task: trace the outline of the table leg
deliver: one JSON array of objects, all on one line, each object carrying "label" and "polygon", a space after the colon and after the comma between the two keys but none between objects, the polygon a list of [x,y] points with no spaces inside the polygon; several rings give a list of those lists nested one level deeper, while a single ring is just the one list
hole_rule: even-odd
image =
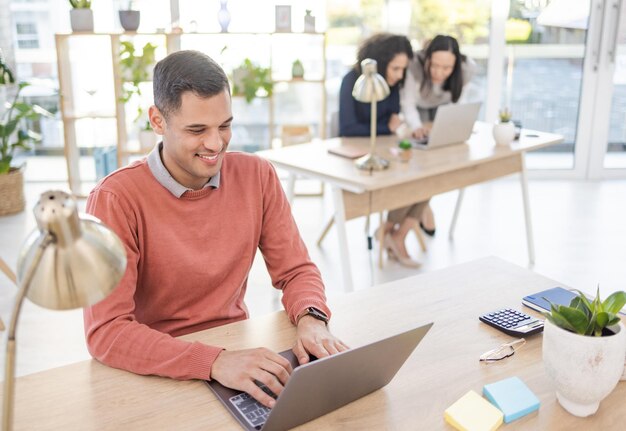
[{"label": "table leg", "polygon": [[532,226],[529,202],[529,198],[526,172],[524,154],[521,155],[521,164],[522,168],[520,172],[520,179],[522,191],[522,196],[524,208],[524,212],[526,228],[527,242],[529,262],[532,265],[535,261],[535,254],[534,247]]},{"label": "table leg", "polygon": [[292,172],[289,172],[289,174],[286,193],[289,204],[292,205],[295,194],[295,188],[296,174]]},{"label": "table leg", "polygon": [[456,224],[460,210],[464,195],[464,188],[460,188],[459,191],[454,211],[449,233],[449,239],[452,240],[454,235],[454,231],[456,226]]},{"label": "table leg", "polygon": [[317,242],[317,246],[320,247],[322,242],[334,223],[334,216],[330,218],[330,219],[323,230]]},{"label": "table leg", "polygon": [[341,257],[341,261],[344,285],[344,291],[349,292],[354,291],[352,277],[349,253],[347,240],[345,212],[342,189],[333,185],[332,190],[333,200],[335,211],[334,218],[337,230],[337,234],[339,242],[339,250]]}]

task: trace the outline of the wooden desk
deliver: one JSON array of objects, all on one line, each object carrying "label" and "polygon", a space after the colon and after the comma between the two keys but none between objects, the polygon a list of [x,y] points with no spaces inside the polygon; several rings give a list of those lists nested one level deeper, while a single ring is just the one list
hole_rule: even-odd
[{"label": "wooden desk", "polygon": [[261,151],[256,153],[271,161],[276,167],[287,170],[290,174],[287,192],[289,199],[293,200],[293,192],[296,176],[303,175],[329,183],[332,189],[344,282],[344,289],[351,291],[353,286],[345,224],[347,220],[386,210],[391,210],[425,200],[435,195],[453,190],[460,189],[450,232],[452,238],[462,199],[464,187],[520,172],[526,227],[529,261],[534,263],[534,249],[524,157],[523,153],[561,142],[563,136],[524,129],[520,139],[509,146],[495,146],[491,131],[491,125],[478,122],[475,127],[475,132],[467,143],[427,151],[413,150],[413,156],[410,162],[402,163],[390,153],[389,149],[397,145],[397,138],[393,136],[378,137],[377,154],[393,161],[389,170],[375,172],[361,171],[356,168],[352,160],[327,153],[329,148],[344,145],[359,146],[367,150],[370,138],[337,138],[273,150]]},{"label": "wooden desk", "polygon": [[[338,298],[330,304],[334,312],[330,329],[350,345],[357,346],[432,321],[434,326],[388,386],[299,428],[303,430],[452,430],[443,420],[443,411],[470,389],[481,393],[483,385],[513,376],[519,376],[541,400],[540,410],[499,429],[560,430],[622,429],[626,419],[626,383],[620,382],[614,391],[602,402],[595,416],[583,419],[570,415],[557,404],[553,385],[547,378],[541,358],[541,335],[529,337],[526,345],[513,356],[502,361],[487,365],[477,361],[481,353],[513,339],[478,321],[479,314],[503,307],[521,308],[521,299],[524,295],[555,286],[559,283],[496,258],[487,258],[366,289]],[[15,428],[21,430],[139,430],[174,429],[239,430],[239,426],[201,381],[176,381],[164,378],[140,376],[107,367],[91,360],[19,378],[16,383]],[[233,349],[266,346],[277,351],[289,348],[296,332],[283,311],[265,316],[193,334],[185,338]],[[523,308],[527,313],[537,315],[531,309]]]}]

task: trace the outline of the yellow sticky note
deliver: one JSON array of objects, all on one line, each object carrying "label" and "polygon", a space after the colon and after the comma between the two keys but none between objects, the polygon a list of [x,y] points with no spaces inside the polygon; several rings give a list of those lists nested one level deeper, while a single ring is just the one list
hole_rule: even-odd
[{"label": "yellow sticky note", "polygon": [[472,389],[444,411],[444,420],[458,430],[463,431],[495,431],[503,422],[503,413],[485,399],[475,392]]}]

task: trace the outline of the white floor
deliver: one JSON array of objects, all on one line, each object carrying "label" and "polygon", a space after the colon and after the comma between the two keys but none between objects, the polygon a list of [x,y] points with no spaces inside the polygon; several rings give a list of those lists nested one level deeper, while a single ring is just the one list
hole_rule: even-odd
[{"label": "white floor", "polygon": [[[529,186],[536,252],[536,264],[534,270],[567,286],[593,293],[599,283],[603,295],[626,287],[626,180],[594,182],[531,180]],[[364,289],[371,285],[405,277],[494,254],[521,266],[527,266],[528,262],[519,180],[515,177],[467,188],[454,241],[448,240],[448,230],[456,196],[455,192],[437,196],[432,202],[438,224],[436,237],[427,239],[428,251],[420,254],[416,238],[409,238],[409,250],[424,263],[420,270],[406,269],[391,261],[381,271],[376,265],[377,249],[368,252],[364,229],[364,219],[358,219],[348,223],[352,269],[356,288]],[[82,314],[80,310],[62,312],[45,310],[26,301],[18,328],[18,344],[17,375],[23,375],[89,358],[82,335]],[[327,286],[328,296],[343,294],[342,279],[336,233],[333,229],[319,249],[315,244],[322,226],[331,214],[330,192],[323,197],[299,197],[294,203],[293,212],[312,258],[319,266]],[[26,184],[27,211],[17,215],[0,217],[0,256],[14,269],[20,247],[27,234],[35,225],[31,210],[40,193],[51,188],[68,189],[65,182],[52,183],[31,181]],[[273,292],[260,254],[251,270],[247,303],[253,316],[279,309],[278,296]],[[16,289],[7,278],[0,274],[0,314],[6,325],[9,318]],[[297,189],[319,190],[319,183],[299,181]],[[377,226],[377,217],[373,217],[372,230]],[[476,316],[489,310],[476,310]]]}]

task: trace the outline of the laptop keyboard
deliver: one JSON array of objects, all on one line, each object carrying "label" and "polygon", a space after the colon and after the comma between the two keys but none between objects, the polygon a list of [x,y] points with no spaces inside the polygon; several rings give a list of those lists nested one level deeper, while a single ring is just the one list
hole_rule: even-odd
[{"label": "laptop keyboard", "polygon": [[[230,398],[229,400],[233,405],[241,414],[245,418],[249,425],[259,430],[267,420],[271,409],[263,405],[247,393],[243,392]],[[276,399],[277,397],[266,385],[256,383],[260,388],[269,395]]]}]

